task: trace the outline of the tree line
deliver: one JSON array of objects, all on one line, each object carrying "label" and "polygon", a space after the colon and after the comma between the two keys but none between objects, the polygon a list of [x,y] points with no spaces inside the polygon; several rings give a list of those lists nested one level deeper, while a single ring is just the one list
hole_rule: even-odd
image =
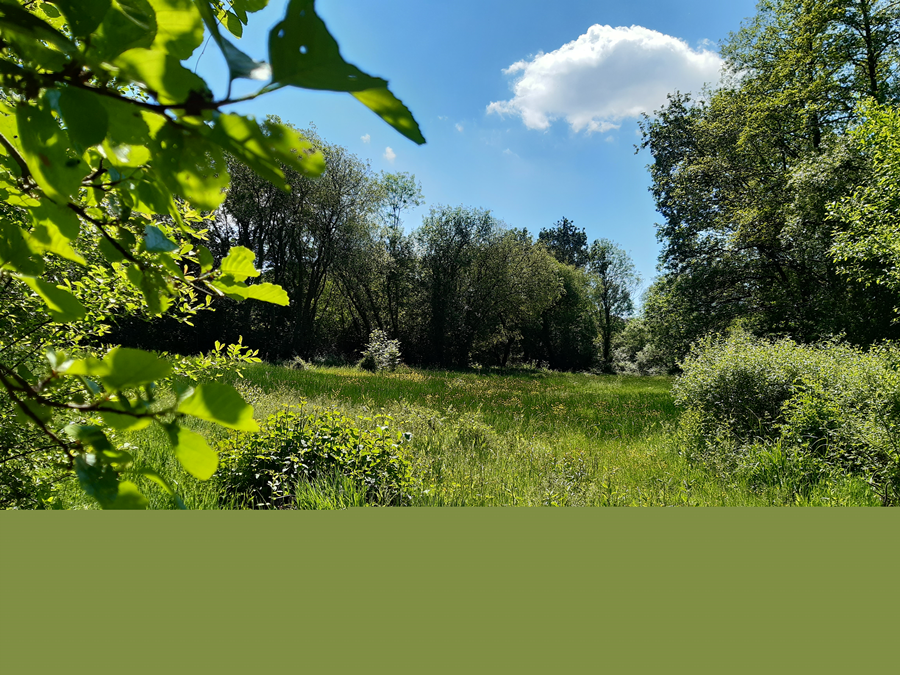
[{"label": "tree line", "polygon": [[280,285],[290,298],[290,306],[222,302],[214,312],[201,312],[192,319],[193,327],[168,318],[146,322],[136,317],[119,317],[113,338],[126,344],[177,351],[207,351],[216,337],[235,342],[239,337],[269,360],[306,359],[357,360],[371,333],[378,330],[400,342],[406,362],[437,367],[502,366],[534,361],[559,370],[611,369],[613,338],[633,310],[632,295],[640,281],[627,254],[608,239],[588,243],[586,234],[565,217],[533,237],[525,230],[509,227],[485,209],[443,205],[432,207],[420,226],[408,232],[403,219],[410,208],[424,204],[421,187],[409,173],[374,173],[369,165],[341,146],[324,141],[313,128],[301,132],[323,155],[326,169],[316,180],[285,168],[288,193],[258,175],[233,156],[227,160],[231,183],[224,201],[208,223],[208,248],[218,261],[235,245],[254,251],[262,281]]},{"label": "tree line", "polygon": [[808,343],[837,335],[858,346],[898,337],[896,284],[886,283],[890,270],[896,267],[897,220],[897,175],[884,168],[897,151],[897,126],[900,2],[884,0],[762,0],[755,15],[721,45],[727,68],[722,85],[697,97],[675,92],[662,109],[642,120],[643,148],[650,152],[651,190],[663,220],[658,226],[661,274],[646,294],[643,315],[623,338],[643,365],[674,369],[699,337],[738,325],[759,336],[788,337]]}]

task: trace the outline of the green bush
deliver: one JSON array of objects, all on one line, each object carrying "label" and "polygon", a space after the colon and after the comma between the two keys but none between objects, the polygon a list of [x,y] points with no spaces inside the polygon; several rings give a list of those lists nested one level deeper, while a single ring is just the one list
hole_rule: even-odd
[{"label": "green bush", "polygon": [[[242,502],[254,508],[292,508],[315,481],[334,481],[336,475],[352,480],[368,501],[381,504],[402,504],[408,502],[412,480],[410,466],[401,449],[406,439],[403,434],[391,429],[392,418],[382,415],[355,419],[335,410],[305,410],[305,401],[298,406],[286,409],[270,416],[259,434],[232,434],[219,445],[220,461],[219,480],[224,497],[230,502]],[[365,423],[374,424],[374,429],[366,428]]]},{"label": "green bush", "polygon": [[699,454],[729,470],[740,471],[755,481],[770,485],[786,479],[800,496],[818,481],[853,475],[868,484],[885,504],[900,504],[900,351],[891,345],[864,351],[835,341],[803,346],[787,339],[774,341],[758,339],[744,333],[734,333],[726,337],[707,338],[695,346],[682,365],[684,373],[674,385],[675,402],[687,408],[679,436],[682,449]]},{"label": "green bush", "polygon": [[383,370],[396,370],[402,363],[399,340],[390,340],[386,333],[380,330],[375,330],[370,335],[369,340],[363,353],[363,357],[359,363],[360,367],[371,372],[377,372]]}]

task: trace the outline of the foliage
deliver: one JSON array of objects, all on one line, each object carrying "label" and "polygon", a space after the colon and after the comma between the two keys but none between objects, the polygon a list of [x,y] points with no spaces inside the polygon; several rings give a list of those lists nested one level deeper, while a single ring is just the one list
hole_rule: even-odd
[{"label": "foliage", "polygon": [[[268,417],[261,433],[252,436],[234,434],[224,441],[218,447],[223,465],[218,478],[226,499],[246,500],[247,505],[257,508],[280,508],[293,506],[305,482],[344,476],[358,484],[369,500],[384,504],[401,504],[408,499],[411,486],[410,466],[402,451],[405,435],[392,429],[392,420],[386,416],[354,419],[336,410],[305,411],[305,402]],[[373,422],[376,426],[374,430],[363,428],[360,422]]]},{"label": "foliage", "polygon": [[871,163],[871,177],[850,195],[830,205],[830,217],[841,228],[836,232],[831,248],[831,253],[842,274],[867,286],[883,286],[896,293],[900,288],[900,165],[900,110],[870,103],[861,107],[862,122],[851,130],[850,135]]},{"label": "foliage", "polygon": [[583,228],[579,230],[572,221],[564,217],[550,228],[542,228],[539,233],[538,240],[544,244],[551,253],[559,262],[579,268],[583,267],[587,263],[589,258],[587,240],[587,236]]},{"label": "foliage", "polygon": [[858,101],[870,95],[896,106],[900,4],[885,1],[841,0],[811,3],[804,0],[766,0],[758,5],[758,13],[721,46],[728,67],[720,87],[694,98],[685,94],[672,94],[667,105],[643,121],[644,147],[652,152],[651,188],[664,221],[658,225],[658,236],[663,245],[654,317],[647,314],[657,343],[667,348],[672,362],[684,357],[691,343],[708,332],[722,331],[740,317],[759,335],[789,335],[807,343],[841,332],[858,345],[898,336],[892,317],[893,297],[882,288],[867,288],[841,274],[830,253],[834,235],[846,227],[828,216],[828,204],[846,198],[869,180],[870,162],[847,137],[847,130],[859,118]]},{"label": "foliage", "polygon": [[805,484],[807,488],[821,478],[839,473],[858,477],[870,485],[886,505],[900,502],[900,446],[896,435],[900,416],[900,354],[895,347],[874,348],[867,352],[836,341],[804,346],[787,339],[773,341],[758,339],[738,331],[725,338],[708,338],[696,345],[682,366],[685,372],[674,385],[675,401],[687,408],[682,431],[686,444],[734,470],[763,475],[772,462],[781,464],[798,479],[797,491]]},{"label": "foliage", "polygon": [[[100,358],[91,355],[88,344],[116,314],[142,311],[153,317],[172,312],[186,322],[214,298],[253,299],[284,306],[289,298],[279,286],[260,279],[253,251],[236,245],[214,259],[205,242],[206,213],[222,204],[229,181],[226,153],[237,157],[254,172],[284,190],[288,171],[312,177],[323,173],[323,154],[296,131],[271,119],[263,124],[221,108],[286,86],[347,91],[416,143],[425,142],[411,114],[381,81],[346,63],[310,0],[290,0],[284,19],[270,33],[268,65],[251,60],[220,33],[220,24],[239,37],[250,13],[265,7],[265,2],[202,0],[145,0],[126,4],[99,0],[22,4],[4,0],[0,4],[0,188],[4,201],[0,215],[0,283],[11,300],[3,305],[0,380],[17,421],[33,425],[21,438],[30,445],[3,450],[19,458],[51,449],[103,508],[142,508],[148,503],[132,481],[119,481],[119,473],[133,464],[133,454],[115,445],[116,434],[155,423],[164,428],[176,456],[187,471],[199,479],[210,478],[219,460],[204,438],[181,424],[187,415],[245,431],[256,428],[251,409],[229,385],[205,382],[194,388],[177,387],[173,402],[159,396],[155,384],[173,375],[172,365],[151,352],[116,347]],[[205,28],[228,62],[229,92],[216,101],[204,81],[181,64],[202,44]],[[237,78],[268,79],[272,80],[245,99],[231,98],[230,83]],[[170,493],[173,487],[149,467],[142,473]],[[10,420],[0,408],[4,431]]]},{"label": "foliage", "polygon": [[402,358],[400,350],[400,344],[398,340],[391,340],[384,331],[378,330],[372,332],[362,356],[360,367],[371,372],[376,372],[384,370],[395,371],[402,363]]},{"label": "foliage", "polygon": [[602,367],[608,371],[612,369],[612,345],[615,334],[621,331],[624,326],[624,319],[634,311],[632,296],[640,284],[640,277],[627,253],[607,238],[594,241],[589,250],[587,266],[592,284],[592,295],[597,306],[599,319]]}]

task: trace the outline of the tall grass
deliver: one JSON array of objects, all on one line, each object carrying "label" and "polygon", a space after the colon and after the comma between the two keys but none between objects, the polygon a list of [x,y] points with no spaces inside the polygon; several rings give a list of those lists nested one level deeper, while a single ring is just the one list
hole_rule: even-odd
[{"label": "tall grass", "polygon": [[[416,483],[413,506],[465,506],[520,505],[575,506],[778,505],[799,503],[792,492],[773,486],[752,489],[747,481],[682,457],[671,440],[680,413],[671,396],[672,378],[554,373],[534,370],[499,373],[452,372],[405,369],[398,372],[371,373],[353,368],[316,368],[299,371],[262,363],[245,369],[243,378],[229,379],[254,406],[259,421],[305,398],[308,408],[337,409],[371,424],[374,413],[389,415],[395,428],[411,435],[402,450],[412,464]],[[163,434],[149,430],[133,437],[140,460],[157,467],[179,486],[188,508],[252,508],[249,502],[224,501],[218,495],[215,478],[203,484],[186,476],[168,450]],[[298,486],[297,508],[343,508],[362,504],[360,494],[338,476]],[[828,485],[803,499],[810,504],[867,504],[868,496],[855,485]],[[146,491],[154,508],[173,508],[172,499],[148,484]],[[215,430],[200,422],[196,427],[214,441]],[[66,498],[84,504],[75,489]]]}]

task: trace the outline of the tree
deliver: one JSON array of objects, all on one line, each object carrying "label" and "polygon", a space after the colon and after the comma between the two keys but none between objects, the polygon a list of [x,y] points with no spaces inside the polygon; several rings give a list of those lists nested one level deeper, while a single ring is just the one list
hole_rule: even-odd
[{"label": "tree", "polygon": [[608,371],[612,369],[612,344],[614,335],[624,329],[624,319],[634,311],[632,295],[640,285],[640,277],[626,252],[607,239],[600,239],[593,242],[589,250],[587,266],[592,284],[593,297],[598,310],[601,344],[601,357],[603,368]]},{"label": "tree", "polygon": [[422,269],[422,283],[427,316],[428,362],[441,365],[468,365],[469,349],[474,339],[469,316],[479,308],[470,300],[470,273],[478,251],[488,243],[498,224],[488,211],[458,207],[433,207],[416,234]]},{"label": "tree", "polygon": [[[826,2],[779,0],[761,2],[758,14],[722,46],[731,74],[720,89],[706,93],[706,101],[692,102],[689,96],[673,95],[665,107],[643,123],[644,146],[652,151],[652,191],[665,220],[657,228],[663,248],[659,263],[664,276],[656,300],[672,307],[660,306],[659,323],[679,321],[676,333],[684,337],[673,360],[681,359],[688,344],[710,330],[721,330],[740,317],[746,328],[761,334],[785,334],[806,342],[841,333],[853,342],[866,343],[896,334],[891,315],[892,302],[885,293],[848,282],[838,271],[830,256],[833,234],[843,226],[828,218],[828,204],[845,196],[871,172],[868,163],[845,137],[856,116],[856,101],[873,90],[889,98],[896,89],[898,3],[837,0]],[[659,343],[675,343],[662,335]],[[865,38],[867,20],[871,39]]]},{"label": "tree", "polygon": [[583,228],[580,230],[574,226],[573,222],[564,217],[551,228],[543,228],[540,232],[538,238],[554,256],[560,262],[580,268],[587,263],[587,236]]},{"label": "tree", "polygon": [[244,245],[255,253],[265,272],[265,278],[284,287],[292,305],[244,317],[242,334],[253,331],[265,336],[268,356],[285,358],[297,353],[308,358],[314,349],[317,329],[328,284],[342,277],[341,270],[349,270],[357,264],[358,252],[365,244],[380,195],[379,186],[368,166],[341,146],[326,143],[311,129],[302,133],[324,157],[325,170],[314,180],[293,171],[285,176],[291,192],[286,194],[243,166],[235,166],[231,189],[210,230],[211,237],[221,251],[234,244]]},{"label": "tree", "polygon": [[[186,320],[213,297],[287,304],[285,291],[271,283],[253,283],[260,275],[250,248],[233,246],[217,266],[204,241],[205,214],[222,204],[229,181],[226,153],[238,158],[259,176],[286,190],[285,170],[312,177],[323,173],[324,155],[292,128],[270,121],[263,125],[222,108],[285,86],[348,91],[404,135],[419,143],[425,142],[411,114],[380,80],[345,62],[311,0],[290,0],[284,18],[270,32],[269,65],[252,61],[221,34],[217,15],[225,18],[226,4],[218,0],[137,0],[129,3],[89,0],[21,4],[5,0],[0,3],[0,185],[6,201],[0,222],[0,284],[13,304],[4,304],[0,321],[13,332],[0,336],[0,384],[18,421],[31,425],[24,440],[28,445],[5,449],[8,458],[54,453],[104,508],[142,508],[148,503],[133,480],[148,479],[174,496],[172,486],[151,467],[143,467],[118,443],[117,432],[158,424],[165,429],[177,459],[195,478],[208,479],[219,462],[204,438],[181,423],[190,416],[238,429],[255,430],[251,409],[232,388],[214,382],[176,390],[173,402],[162,403],[153,385],[170,377],[173,365],[152,353],[118,347],[98,359],[86,346],[93,324],[106,322],[112,312],[142,309],[153,317],[178,310]],[[204,26],[228,62],[229,93],[217,101],[203,80],[180,64],[203,42]],[[226,28],[240,32],[248,16],[266,5],[258,0],[231,0]],[[260,79],[271,71],[271,81],[250,97],[232,99],[229,83],[238,78]]]},{"label": "tree", "polygon": [[[850,134],[871,163],[872,175],[851,194],[831,204],[829,214],[833,221],[844,226],[836,233],[831,249],[831,254],[837,264],[840,273],[867,287],[883,287],[895,294],[900,290],[900,197],[900,109],[877,105],[872,101],[862,108],[863,120]],[[895,300],[895,309],[900,312],[900,304]]]}]

